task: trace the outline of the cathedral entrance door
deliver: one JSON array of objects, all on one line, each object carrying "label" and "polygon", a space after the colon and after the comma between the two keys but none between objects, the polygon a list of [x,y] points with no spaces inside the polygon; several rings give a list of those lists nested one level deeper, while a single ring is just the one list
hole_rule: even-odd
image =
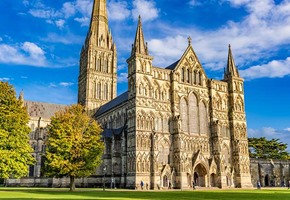
[{"label": "cathedral entrance door", "polygon": [[192,177],[188,172],[187,175],[187,183],[188,187],[191,187],[192,185]]},{"label": "cathedral entrance door", "polygon": [[216,187],[216,174],[212,173],[210,177],[210,186],[212,187]]},{"label": "cathedral entrance door", "polygon": [[195,168],[194,173],[194,179],[196,186],[205,187],[207,184],[207,180],[208,174],[206,169],[202,164],[198,164]]},{"label": "cathedral entrance door", "polygon": [[168,178],[165,174],[165,176],[163,176],[163,187],[168,187]]},{"label": "cathedral entrance door", "polygon": [[269,176],[268,173],[265,177],[265,186],[269,186]]},{"label": "cathedral entrance door", "polygon": [[194,182],[196,186],[199,186],[199,177],[197,172],[195,172],[194,175]]}]

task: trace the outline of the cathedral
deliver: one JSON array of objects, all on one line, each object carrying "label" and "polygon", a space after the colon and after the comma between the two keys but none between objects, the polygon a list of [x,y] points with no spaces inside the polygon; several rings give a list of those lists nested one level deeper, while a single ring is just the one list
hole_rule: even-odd
[{"label": "cathedral", "polygon": [[117,49],[109,30],[106,4],[106,0],[94,0],[90,26],[86,39],[81,51],[80,62],[80,72],[78,82],[78,102],[86,107],[87,111],[102,125],[105,148],[102,165],[96,172],[96,176],[106,175],[111,178],[118,187],[129,188],[139,188],[141,181],[152,189],[171,186],[183,189],[189,188],[193,185],[201,187],[237,187],[241,188],[252,187],[250,170],[244,101],[243,80],[240,76],[234,61],[230,45],[223,80],[216,80],[208,78],[192,47],[190,38],[188,38],[188,46],[179,60],[168,66],[157,67],[152,65],[153,58],[150,54],[142,29],[141,17],[139,17],[136,33],[130,56],[127,60],[128,66],[128,91],[117,97]]},{"label": "cathedral", "polygon": [[[102,136],[105,146],[102,164],[92,176],[75,180],[78,187],[100,187],[104,184],[109,187],[140,189],[141,183],[147,188],[154,189],[174,188],[185,189],[196,187],[240,188],[253,187],[259,181],[262,187],[267,186],[284,186],[290,179],[290,161],[249,159],[246,120],[245,116],[243,80],[240,76],[234,61],[230,45],[223,80],[216,80],[208,78],[192,47],[190,38],[188,38],[188,45],[180,59],[168,66],[157,67],[152,65],[153,58],[149,53],[149,47],[145,41],[141,19],[139,18],[135,37],[130,56],[127,60],[128,66],[128,91],[117,97],[117,49],[109,29],[106,4],[106,0],[94,0],[90,26],[80,57],[80,68],[78,82],[78,102],[86,107],[87,111],[99,122],[103,129]],[[31,128],[30,143],[34,150],[33,155],[37,161],[35,165],[29,167],[29,174],[23,179],[7,179],[7,185],[12,186],[65,187],[69,186],[69,178],[44,177],[44,168],[45,142],[47,138],[47,127],[50,123],[50,119],[56,112],[64,109],[67,105],[61,105],[24,100],[23,92],[19,97],[27,109],[30,119],[28,126]]]}]

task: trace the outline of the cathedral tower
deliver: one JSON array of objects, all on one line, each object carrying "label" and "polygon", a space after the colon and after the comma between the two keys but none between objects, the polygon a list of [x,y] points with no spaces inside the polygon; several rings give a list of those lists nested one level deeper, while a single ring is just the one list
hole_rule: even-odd
[{"label": "cathedral tower", "polygon": [[[133,142],[129,143],[128,148],[128,154],[136,156],[130,162],[130,166],[128,169],[128,175],[127,179],[128,187],[134,187],[142,181],[149,184],[149,188],[153,188],[154,182],[149,173],[153,171],[149,166],[151,162],[150,157],[151,153],[150,144],[150,140],[152,132],[152,123],[145,128],[145,126],[141,126],[137,116],[144,112],[148,113],[154,111],[152,100],[152,89],[150,86],[152,82],[152,63],[153,57],[149,56],[147,45],[145,42],[144,36],[142,28],[141,17],[139,16],[138,24],[135,37],[134,43],[132,46],[131,57],[127,60],[128,66],[128,87],[129,97],[128,116],[134,116],[128,124],[128,136]],[[142,168],[141,169],[140,160],[147,164],[146,169]],[[145,105],[141,102],[146,102]]]},{"label": "cathedral tower", "polygon": [[244,80],[240,76],[237,68],[235,64],[230,45],[229,46],[228,58],[227,67],[224,75],[224,79],[228,84],[229,118],[229,124],[230,134],[232,146],[232,156],[233,172],[235,184],[236,187],[244,188],[245,187],[252,187],[251,181],[250,168],[250,163],[248,149],[248,139],[247,135],[246,122],[244,98],[244,85],[243,87]]},{"label": "cathedral tower", "polygon": [[94,0],[91,19],[90,26],[86,39],[81,51],[80,60],[80,68],[78,82],[78,103],[84,105],[91,115],[102,105],[108,102],[116,97],[117,89],[117,55],[116,46],[113,41],[111,33],[109,30],[106,4],[106,0]]}]

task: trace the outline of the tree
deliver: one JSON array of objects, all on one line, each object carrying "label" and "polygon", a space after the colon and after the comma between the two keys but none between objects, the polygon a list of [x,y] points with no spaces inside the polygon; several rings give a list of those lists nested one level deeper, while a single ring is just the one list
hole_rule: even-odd
[{"label": "tree", "polygon": [[33,150],[29,144],[29,138],[30,128],[28,127],[29,117],[26,109],[23,105],[22,101],[17,99],[15,91],[12,86],[5,82],[0,82],[0,178],[6,179],[11,177],[15,178],[19,178],[28,175],[28,166],[34,164],[35,160],[31,154]]},{"label": "tree", "polygon": [[48,128],[48,135],[46,157],[45,165],[46,167],[46,174],[50,176],[55,176],[59,177],[70,176],[70,191],[75,191],[75,177],[85,177],[91,175],[96,169],[101,162],[101,158],[104,147],[103,141],[101,141],[101,132],[102,130],[95,120],[88,116],[84,108],[80,105],[72,105],[64,110],[56,113],[51,119],[51,123]]},{"label": "tree", "polygon": [[248,138],[249,150],[249,154],[251,158],[268,159],[276,159],[285,160],[290,158],[290,156],[286,149],[287,149],[287,144],[285,144],[279,141],[279,139],[274,139],[268,140],[264,137],[260,137],[262,138]]}]

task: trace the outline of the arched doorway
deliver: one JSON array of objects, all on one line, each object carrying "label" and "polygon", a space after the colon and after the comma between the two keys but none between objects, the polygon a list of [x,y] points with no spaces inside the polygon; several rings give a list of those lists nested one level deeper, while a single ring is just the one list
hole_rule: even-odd
[{"label": "arched doorway", "polygon": [[230,187],[231,185],[231,179],[230,175],[227,175],[226,178],[227,186]]},{"label": "arched doorway", "polygon": [[213,187],[217,187],[216,180],[217,182],[217,178],[216,174],[212,173],[210,176],[210,186]]},{"label": "arched doorway", "polygon": [[269,176],[268,173],[265,177],[265,186],[269,186]]},{"label": "arched doorway", "polygon": [[187,183],[188,187],[191,187],[192,185],[192,177],[188,172],[187,175]]},{"label": "arched doorway", "polygon": [[207,180],[208,174],[206,169],[202,164],[198,164],[195,168],[194,173],[194,177],[195,185],[198,186],[202,187],[206,187],[207,183]]},{"label": "arched doorway", "polygon": [[168,187],[168,178],[165,174],[165,176],[163,176],[163,187]]}]

